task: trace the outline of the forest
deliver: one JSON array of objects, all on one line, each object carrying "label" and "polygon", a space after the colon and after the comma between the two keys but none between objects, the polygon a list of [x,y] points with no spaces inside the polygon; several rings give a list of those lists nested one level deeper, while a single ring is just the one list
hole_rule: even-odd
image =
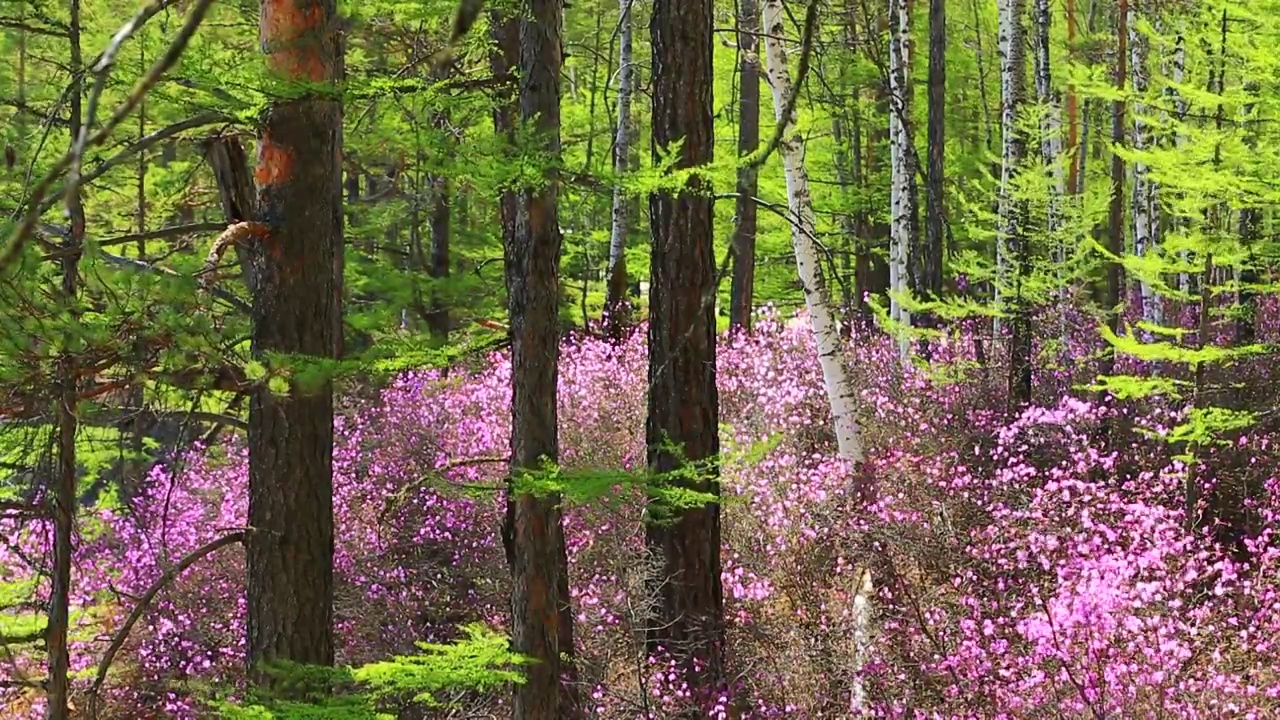
[{"label": "forest", "polygon": [[1280,718],[1280,258],[1280,0],[0,0],[0,717],[37,719],[630,720],[722,719],[1063,720]]}]

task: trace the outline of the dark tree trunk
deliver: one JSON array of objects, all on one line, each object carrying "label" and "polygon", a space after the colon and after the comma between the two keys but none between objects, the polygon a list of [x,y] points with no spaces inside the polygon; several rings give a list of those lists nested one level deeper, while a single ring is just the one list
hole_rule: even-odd
[{"label": "dark tree trunk", "polygon": [[[286,395],[277,395],[264,386],[256,387],[251,398],[249,425],[250,472],[249,523],[255,530],[247,536],[248,650],[251,664],[280,660],[327,665],[334,662],[333,615],[333,564],[334,540],[332,491],[333,406],[331,381],[292,385]],[[340,323],[342,219],[342,103],[317,91],[271,103],[260,125],[256,175],[259,217],[270,233],[253,246],[253,352],[257,358],[276,352],[322,360],[336,356]],[[342,79],[342,49],[334,0],[300,0],[293,5],[263,0],[261,7],[261,41],[271,69],[286,80],[326,83]]]},{"label": "dark tree trunk", "polygon": [[[1113,153],[1111,171],[1111,190],[1109,212],[1108,251],[1117,258],[1108,264],[1105,304],[1111,319],[1112,330],[1118,334],[1123,324],[1124,276],[1122,261],[1125,252],[1124,215],[1125,162],[1120,154]],[[1116,14],[1117,62],[1115,76],[1116,90],[1123,92],[1127,75],[1127,36],[1128,0],[1119,0]],[[1125,102],[1121,97],[1112,102],[1112,142],[1117,146],[1123,146],[1126,137]],[[1109,349],[1104,370],[1114,365],[1114,353]]]},{"label": "dark tree trunk", "polygon": [[[945,0],[929,0],[929,31],[926,206],[926,234],[924,247],[917,270],[919,285],[917,289],[927,302],[940,299],[943,285],[943,260],[945,229],[944,204],[945,120],[945,92],[946,82],[945,59],[946,47]],[[933,327],[937,323],[933,313],[926,312],[919,315],[921,327]],[[922,343],[922,355],[927,359],[930,355],[927,340]]]},{"label": "dark tree trunk", "polygon": [[444,295],[436,285],[450,276],[450,256],[449,252],[451,229],[451,184],[446,176],[438,176],[431,179],[433,199],[430,221],[431,233],[431,256],[428,271],[433,283],[427,321],[432,338],[439,343],[447,342],[450,330],[450,320],[448,306],[444,299]]},{"label": "dark tree trunk", "polygon": [[[716,380],[715,264],[713,254],[712,201],[701,178],[693,177],[687,190],[677,194],[655,193],[650,199],[652,241],[649,346],[649,403],[646,430],[649,468],[660,477],[686,464],[694,466],[702,479],[677,481],[684,486],[718,495],[718,399]],[[685,660],[686,680],[697,698],[714,693],[723,681],[724,626],[720,563],[720,510],[717,502],[691,508],[679,508],[671,522],[650,522],[647,528],[648,545],[664,562],[656,590],[659,606],[647,636],[651,648],[662,647]],[[679,144],[675,168],[700,167],[713,158],[712,71],[712,0],[655,0],[651,25],[652,59],[652,126],[655,161]]]},{"label": "dark tree trunk", "polygon": [[[520,61],[520,24],[517,16],[495,12],[490,13],[491,32],[495,46],[490,58],[492,76],[499,78],[513,78]],[[507,140],[508,153],[515,139],[517,105],[514,94],[507,94],[513,101],[496,103],[493,109],[495,130]],[[507,190],[502,193],[499,204],[499,221],[504,247],[511,247],[514,240],[517,197],[513,191]]]},{"label": "dark tree trunk", "polygon": [[[753,166],[739,170],[737,181],[736,218],[732,243],[734,251],[730,315],[731,326],[750,331],[754,299],[754,280],[756,259],[757,207],[754,199],[758,193],[758,169]],[[757,37],[760,23],[760,15],[757,0],[740,0],[740,8],[738,41],[740,58],[740,80],[738,156],[746,156],[758,150],[760,136],[760,88],[759,59],[754,56],[758,47]]]},{"label": "dark tree trunk", "polygon": [[[533,494],[514,485],[525,472],[540,470],[545,462],[558,462],[557,399],[560,329],[558,317],[561,238],[557,217],[558,180],[554,175],[541,188],[520,190],[513,237],[506,250],[506,276],[512,350],[511,465],[513,484],[508,494],[507,513],[503,533],[513,581],[512,609],[514,650],[535,660],[526,670],[527,682],[515,685],[513,717],[519,720],[559,720],[578,716],[572,669],[573,640],[566,552],[557,494]],[[520,66],[519,117],[542,135],[543,150],[556,157],[560,150],[560,97],[562,0],[530,0],[520,27]]]},{"label": "dark tree trunk", "polygon": [[[58,362],[57,445],[58,468],[51,487],[54,532],[53,543],[53,561],[45,641],[48,667],[46,719],[51,720],[67,720],[71,717],[70,702],[70,658],[68,645],[74,527],[76,515],[77,447],[78,418],[75,409],[78,403],[78,364],[73,352],[64,351]],[[85,214],[78,187],[65,198],[70,225],[62,261],[61,296],[68,307],[74,307],[78,289],[78,274],[85,230]],[[80,0],[71,0],[68,30],[72,82],[69,94],[69,127],[74,147],[83,121],[81,96],[83,88],[80,13]]]}]

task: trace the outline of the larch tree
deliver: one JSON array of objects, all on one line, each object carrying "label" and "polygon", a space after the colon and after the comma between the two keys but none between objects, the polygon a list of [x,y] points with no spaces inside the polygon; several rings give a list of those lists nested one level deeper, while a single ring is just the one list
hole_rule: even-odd
[{"label": "larch tree", "polygon": [[[260,120],[255,177],[261,226],[249,248],[253,302],[252,351],[257,358],[271,363],[276,355],[292,356],[290,363],[312,363],[332,359],[339,347],[341,277],[336,273],[343,236],[342,189],[342,104],[334,84],[343,80],[343,51],[335,0],[261,0],[259,40],[279,91]],[[248,651],[251,664],[281,660],[325,666],[334,662],[333,593],[334,534],[332,469],[334,404],[331,382],[322,369],[319,379],[292,382],[284,394],[264,382],[254,389],[249,410],[249,525],[255,529],[247,537]]]},{"label": "larch tree", "polygon": [[[753,310],[758,214],[756,199],[758,192],[758,165],[749,163],[739,169],[737,178],[734,233],[732,241],[733,253],[733,269],[730,298],[730,321],[732,327],[750,330]],[[759,12],[757,0],[740,0],[738,23],[739,81],[739,105],[738,152],[740,157],[749,156],[757,150],[760,138],[760,60],[758,56]]]},{"label": "larch tree", "polygon": [[619,57],[616,125],[613,161],[613,169],[619,184],[614,188],[607,278],[606,321],[610,329],[609,335],[618,338],[627,320],[627,292],[629,280],[625,257],[627,237],[631,228],[631,199],[620,183],[629,168],[633,136],[632,102],[635,88],[636,67],[633,50],[634,6],[638,0],[619,0],[620,11],[619,28]]},{"label": "larch tree", "polygon": [[[1124,280],[1123,257],[1125,253],[1124,192],[1126,175],[1124,157],[1118,152],[1112,152],[1108,222],[1107,249],[1111,257],[1108,264],[1104,304],[1109,317],[1112,331],[1118,335],[1123,324]],[[1128,0],[1118,0],[1115,16],[1117,49],[1114,76],[1116,96],[1112,101],[1111,114],[1111,141],[1117,147],[1124,147],[1126,138],[1124,89],[1126,84],[1128,52]],[[1114,352],[1108,349],[1108,366],[1114,359]]]},{"label": "larch tree", "polygon": [[[513,719],[522,720],[561,720],[578,716],[572,668],[573,628],[568,587],[568,570],[559,494],[540,492],[520,484],[559,459],[557,398],[561,334],[559,322],[561,232],[558,219],[559,179],[551,166],[541,184],[518,190],[514,230],[505,252],[511,349],[511,477],[503,536],[512,578],[512,650],[532,659],[523,682],[514,685]],[[560,153],[560,93],[563,62],[562,34],[563,0],[529,0],[520,19],[518,117],[538,135],[538,147],[554,164]]]},{"label": "larch tree", "polygon": [[[719,402],[716,380],[716,269],[713,251],[712,199],[707,179],[693,172],[682,188],[658,190],[650,196],[651,236],[648,401],[646,428],[647,462],[656,483],[677,483],[680,488],[718,496]],[[649,647],[674,654],[684,667],[685,680],[700,701],[718,691],[724,678],[725,635],[720,553],[721,543],[720,505],[715,501],[673,507],[658,497],[652,502],[646,529],[647,544],[662,563],[654,588],[656,611],[647,632]],[[703,167],[713,160],[713,4],[711,0],[655,0],[650,28],[652,51],[652,143],[655,165],[669,162],[674,171]]]},{"label": "larch tree", "polygon": [[[946,58],[947,41],[945,0],[929,0],[929,56],[928,61],[927,156],[925,226],[925,240],[922,252],[917,255],[916,275],[919,280],[918,290],[926,300],[937,301],[941,299],[943,288],[943,259],[945,239],[945,194]],[[931,327],[936,324],[932,313],[925,313],[920,319],[925,326]]]}]

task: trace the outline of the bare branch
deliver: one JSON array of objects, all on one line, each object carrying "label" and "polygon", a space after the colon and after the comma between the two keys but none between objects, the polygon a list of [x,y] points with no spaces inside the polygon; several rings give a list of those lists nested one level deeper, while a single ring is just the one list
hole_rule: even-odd
[{"label": "bare branch", "polygon": [[90,716],[96,718],[98,697],[114,658],[126,641],[133,627],[160,591],[198,561],[224,547],[243,542],[247,535],[247,531],[239,531],[225,535],[194,550],[169,569],[158,578],[139,599],[123,625],[117,630],[99,664],[96,677],[89,691]]}]

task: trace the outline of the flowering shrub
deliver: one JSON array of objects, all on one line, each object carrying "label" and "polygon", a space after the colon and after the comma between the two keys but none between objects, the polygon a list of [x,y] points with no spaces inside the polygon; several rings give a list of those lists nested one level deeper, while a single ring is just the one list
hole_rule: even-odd
[{"label": "flowering shrub", "polygon": [[[1280,510],[1277,438],[1263,428],[1203,454],[1194,471],[1160,437],[1185,409],[1161,400],[1102,407],[1074,388],[1093,379],[1094,331],[1081,319],[1045,325],[1068,340],[1037,365],[1040,404],[1006,420],[996,366],[985,373],[973,368],[974,336],[964,332],[934,345],[935,368],[902,370],[893,341],[858,335],[850,348],[872,458],[861,472],[875,480],[871,496],[855,492],[851,468],[835,457],[822,380],[808,331],[766,315],[752,334],[723,340],[719,371],[724,444],[723,565],[731,685],[703,711],[712,718],[848,717],[853,694],[865,686],[875,715],[884,718],[1273,717],[1279,712],[1280,548],[1273,533]],[[355,665],[414,651],[416,641],[449,642],[467,622],[505,627],[507,572],[497,533],[509,420],[509,359],[495,354],[480,369],[413,372],[398,378],[373,401],[352,401],[336,427],[335,481],[338,662]],[[128,507],[83,509],[75,572],[73,667],[84,692],[110,636],[142,592],[183,554],[245,523],[247,459],[242,445],[233,442],[212,448],[192,447],[154,472]],[[662,719],[692,702],[668,659],[643,649],[645,609],[655,563],[644,550],[641,494],[620,485],[613,494],[570,509],[566,517],[582,693],[590,717]],[[106,717],[196,717],[209,686],[233,694],[243,677],[243,554],[232,546],[200,561],[161,593],[132,633],[107,682]],[[589,338],[567,341],[561,364],[561,462],[566,468],[642,469],[646,358],[642,331],[616,346]],[[50,539],[47,526],[0,519],[0,589],[39,597],[48,587],[32,580]],[[870,589],[875,616],[871,658],[859,662],[855,599]],[[0,698],[6,717],[39,716],[39,697],[15,688]],[[1200,523],[1189,525],[1184,505],[1189,476],[1205,500]],[[16,647],[13,668],[39,678],[41,657]],[[470,701],[499,706],[506,698],[493,692]],[[1268,377],[1266,367],[1249,366],[1251,377]]]}]

